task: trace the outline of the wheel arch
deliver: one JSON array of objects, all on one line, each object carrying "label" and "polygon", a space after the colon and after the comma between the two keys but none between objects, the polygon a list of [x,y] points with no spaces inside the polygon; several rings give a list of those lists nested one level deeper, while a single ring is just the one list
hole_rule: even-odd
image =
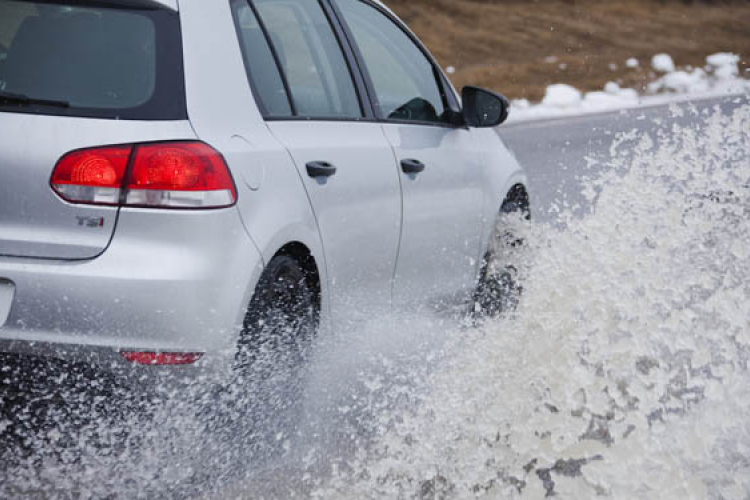
[{"label": "wheel arch", "polygon": [[[276,257],[283,256],[291,257],[298,261],[306,272],[308,283],[314,291],[317,304],[321,317],[321,325],[328,329],[329,325],[327,290],[327,277],[323,249],[317,233],[307,224],[301,224],[297,223],[286,226],[272,233],[268,231],[258,231],[263,238],[262,245],[257,245],[260,241],[254,240],[261,256],[261,260],[245,290],[242,306],[237,312],[237,317],[235,325],[243,325],[248,308],[256,293],[263,274],[272,260]],[[240,334],[239,326],[235,333]]]}]

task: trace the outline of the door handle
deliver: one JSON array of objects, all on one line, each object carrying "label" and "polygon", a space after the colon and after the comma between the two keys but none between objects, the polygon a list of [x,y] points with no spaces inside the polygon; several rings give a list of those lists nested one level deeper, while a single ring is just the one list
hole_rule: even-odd
[{"label": "door handle", "polygon": [[309,176],[313,178],[330,177],[336,174],[337,168],[333,165],[327,162],[321,161],[314,161],[306,164],[306,168]]},{"label": "door handle", "polygon": [[401,166],[404,173],[409,174],[416,174],[425,171],[426,165],[418,160],[414,159],[406,159],[401,161]]}]

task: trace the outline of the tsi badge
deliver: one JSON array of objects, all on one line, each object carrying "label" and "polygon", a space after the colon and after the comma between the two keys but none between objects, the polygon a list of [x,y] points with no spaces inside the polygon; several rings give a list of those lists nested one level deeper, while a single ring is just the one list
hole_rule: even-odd
[{"label": "tsi badge", "polygon": [[104,226],[105,219],[102,217],[93,217],[75,216],[79,226],[90,228],[96,228]]}]

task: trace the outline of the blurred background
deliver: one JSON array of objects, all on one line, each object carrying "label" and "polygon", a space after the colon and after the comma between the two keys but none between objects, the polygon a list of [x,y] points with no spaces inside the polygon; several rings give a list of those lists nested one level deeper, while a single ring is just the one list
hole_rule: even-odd
[{"label": "blurred background", "polygon": [[549,84],[564,83],[583,91],[601,90],[610,81],[643,94],[659,74],[652,64],[652,56],[662,53],[670,54],[676,67],[688,70],[704,67],[708,55],[726,51],[740,56],[739,71],[744,78],[750,76],[750,1],[746,0],[388,0],[387,4],[408,22],[451,75],[457,88],[471,83],[501,91],[512,99],[542,100]]}]

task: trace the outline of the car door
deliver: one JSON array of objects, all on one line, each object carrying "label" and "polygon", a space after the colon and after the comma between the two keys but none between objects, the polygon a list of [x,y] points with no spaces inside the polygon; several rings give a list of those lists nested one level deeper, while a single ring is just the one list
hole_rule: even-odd
[{"label": "car door", "polygon": [[407,308],[465,299],[473,293],[481,249],[483,190],[477,152],[471,131],[464,127],[455,126],[457,102],[440,71],[423,48],[404,27],[379,6],[366,0],[334,0],[364,65],[363,71],[374,103],[375,112],[393,149],[399,165],[403,202],[403,226],[394,289],[394,304]]},{"label": "car door", "polygon": [[[268,126],[277,139],[288,149],[307,191],[319,228],[324,247],[330,294],[333,322],[339,329],[378,312],[390,310],[393,277],[400,233],[401,209],[399,178],[391,147],[378,124],[372,118],[371,109],[359,96],[358,85],[363,79],[350,70],[348,54],[337,36],[328,6],[315,0],[253,0],[240,12],[235,12],[251,80]],[[272,60],[272,71],[267,70]]]}]

